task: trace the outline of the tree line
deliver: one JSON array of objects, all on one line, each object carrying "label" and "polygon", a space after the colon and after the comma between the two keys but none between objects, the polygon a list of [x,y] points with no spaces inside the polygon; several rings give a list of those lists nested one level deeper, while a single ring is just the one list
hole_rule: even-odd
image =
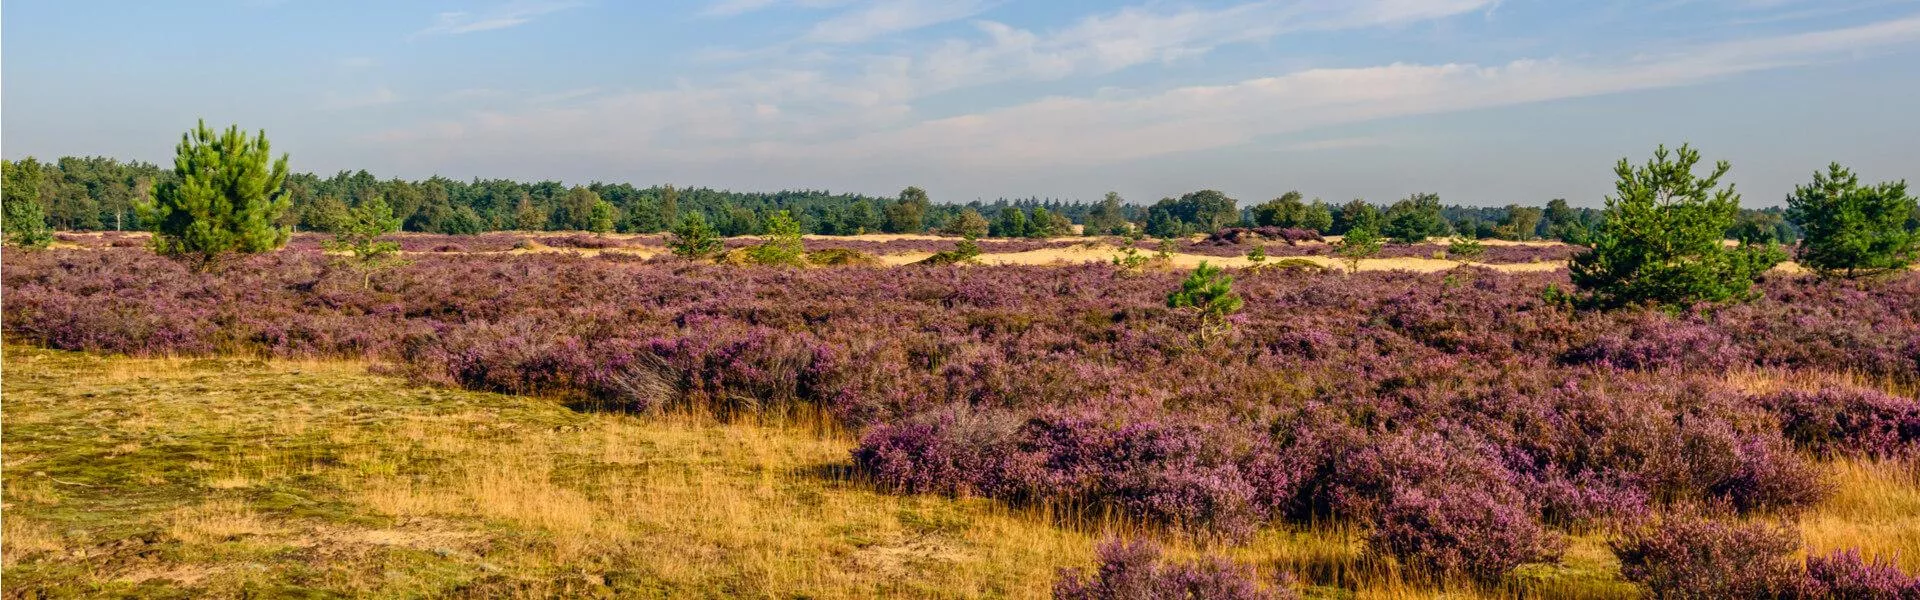
[{"label": "tree line", "polygon": [[[1441,204],[1437,195],[1419,194],[1385,205],[1359,200],[1333,204],[1292,192],[1249,206],[1216,190],[1202,190],[1144,205],[1131,203],[1111,192],[1096,202],[1033,198],[934,204],[920,188],[908,188],[893,198],[805,189],[763,193],[598,182],[570,187],[558,181],[523,182],[503,179],[455,180],[436,176],[424,180],[382,179],[362,170],[323,177],[310,173],[289,173],[284,182],[290,209],[277,217],[276,224],[297,231],[336,232],[352,210],[379,197],[400,221],[402,231],[467,234],[506,230],[660,232],[674,228],[685,216],[697,214],[721,236],[764,235],[772,214],[785,211],[805,233],[825,235],[938,232],[979,237],[1057,237],[1081,231],[1088,235],[1123,234],[1138,228],[1157,238],[1211,232],[1225,226],[1280,226],[1336,235],[1370,225],[1387,238],[1406,241],[1455,235],[1508,240],[1550,239],[1585,245],[1604,212],[1555,199],[1543,206],[1478,207]],[[47,228],[67,231],[146,230],[134,207],[158,186],[178,179],[174,171],[149,163],[100,157],[64,157],[46,163],[30,157],[5,163],[8,170],[35,174],[34,198]],[[1789,244],[1801,234],[1780,208],[1744,209],[1725,235],[1732,239],[1771,239]]]}]

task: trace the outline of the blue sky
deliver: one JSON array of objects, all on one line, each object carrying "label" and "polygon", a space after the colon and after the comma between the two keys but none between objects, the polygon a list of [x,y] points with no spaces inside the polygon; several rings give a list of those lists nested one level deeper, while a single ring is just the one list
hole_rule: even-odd
[{"label": "blue sky", "polygon": [[1098,2],[1087,0],[518,0],[509,2],[240,0],[159,3],[8,0],[1,15],[0,152],[9,157],[96,154],[166,163],[180,134],[197,119],[265,130],[298,171],[367,169],[380,176],[628,181],[758,190],[813,188],[885,194],[918,184],[943,201],[1030,195],[1091,200],[1112,189],[1135,202],[1211,187],[1251,203],[1294,189],[1331,200],[1389,200],[1422,191],[1462,204],[1542,203],[1555,196],[1594,206],[1611,190],[1611,164],[1624,155],[1640,160],[1658,144],[1691,141],[1710,158],[1730,160],[1748,206],[1771,205],[1827,161],[1842,161],[1872,180],[1920,178],[1920,0],[1287,0]]}]

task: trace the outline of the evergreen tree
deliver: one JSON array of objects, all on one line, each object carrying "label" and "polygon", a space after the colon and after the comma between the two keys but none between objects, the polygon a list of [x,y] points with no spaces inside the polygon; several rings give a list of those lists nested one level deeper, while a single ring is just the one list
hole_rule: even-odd
[{"label": "evergreen tree", "polygon": [[1029,226],[1026,212],[1016,207],[1008,206],[1001,209],[998,219],[992,224],[990,234],[994,237],[1027,237],[1029,230]]},{"label": "evergreen tree", "polygon": [[1450,257],[1464,264],[1477,260],[1484,254],[1485,248],[1471,232],[1465,232],[1451,239],[1447,252]]},{"label": "evergreen tree", "polygon": [[1376,230],[1369,225],[1360,228],[1349,230],[1338,243],[1334,245],[1335,254],[1341,257],[1348,262],[1348,273],[1356,273],[1362,260],[1378,254],[1382,249],[1384,244]]},{"label": "evergreen tree", "polygon": [[374,271],[394,265],[400,247],[396,242],[379,240],[383,236],[399,231],[403,222],[395,216],[383,197],[376,196],[346,211],[332,224],[335,238],[323,245],[329,251],[350,254],[353,258],[351,265],[363,274],[363,287],[370,287],[370,278]]},{"label": "evergreen tree", "polygon": [[1810,184],[1797,187],[1788,200],[1787,218],[1802,228],[1803,236],[1797,255],[1800,264],[1824,276],[1858,277],[1876,275],[1906,268],[1920,258],[1920,232],[1907,222],[1918,209],[1915,198],[1907,193],[1905,181],[1885,182],[1872,186],[1861,186],[1855,173],[1834,162],[1825,173],[1816,172]]},{"label": "evergreen tree", "polygon": [[694,212],[685,216],[669,235],[667,242],[670,250],[676,255],[689,260],[696,260],[713,255],[721,251],[724,246],[721,239],[700,213]]},{"label": "evergreen tree", "polygon": [[251,138],[234,125],[218,136],[201,121],[195,129],[183,135],[175,160],[175,179],[157,186],[150,201],[137,206],[141,221],[151,226],[157,251],[183,259],[202,270],[212,267],[221,257],[230,253],[257,253],[275,250],[287,243],[291,229],[278,224],[290,205],[284,185],[288,173],[286,154],[274,161],[264,131]]},{"label": "evergreen tree", "polygon": [[1166,303],[1169,308],[1190,310],[1197,315],[1199,322],[1199,336],[1204,342],[1226,326],[1226,318],[1242,309],[1243,299],[1232,290],[1233,278],[1225,274],[1221,268],[1211,266],[1203,260],[1196,269],[1181,284],[1180,288],[1169,295]]},{"label": "evergreen tree", "polygon": [[0,228],[6,244],[27,248],[43,248],[51,244],[52,239],[40,201],[40,186],[44,176],[42,165],[32,156],[17,162],[0,160],[0,200],[0,208],[4,213],[4,218],[0,220]]},{"label": "evergreen tree", "polygon": [[1100,203],[1093,208],[1083,220],[1083,232],[1088,235],[1123,235],[1129,227],[1123,208],[1124,201],[1118,193],[1109,190]]},{"label": "evergreen tree", "polygon": [[1719,183],[1731,164],[1721,161],[1706,178],[1693,173],[1701,154],[1686,144],[1671,153],[1663,144],[1645,166],[1637,168],[1624,158],[1616,165],[1617,193],[1606,199],[1605,222],[1597,232],[1590,250],[1575,256],[1569,267],[1574,284],[1588,292],[1588,303],[1601,307],[1646,303],[1684,305],[1700,302],[1715,302],[1744,297],[1760,274],[1786,257],[1776,245],[1728,247],[1721,240],[1739,212],[1739,196],[1731,184],[1723,187]]},{"label": "evergreen tree", "polygon": [[1414,194],[1408,198],[1395,203],[1386,212],[1380,232],[1395,241],[1408,244],[1421,243],[1431,237],[1447,236],[1453,232],[1450,224],[1443,215],[1439,197],[1433,194]]},{"label": "evergreen tree", "polygon": [[1370,203],[1360,199],[1356,199],[1342,205],[1336,214],[1333,230],[1338,233],[1343,234],[1360,229],[1368,229],[1377,233],[1382,223],[1382,218],[1378,209]]}]

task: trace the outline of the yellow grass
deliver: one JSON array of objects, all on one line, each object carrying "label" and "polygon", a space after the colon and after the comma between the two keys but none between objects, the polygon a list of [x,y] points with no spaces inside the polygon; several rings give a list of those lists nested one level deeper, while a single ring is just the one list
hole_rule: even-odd
[{"label": "yellow grass", "polygon": [[[1112,517],[1063,516],[1046,507],[1013,507],[989,500],[901,496],[878,491],[850,476],[850,435],[801,417],[794,424],[723,422],[696,413],[646,417],[573,412],[545,400],[413,386],[346,362],[108,358],[9,346],[4,366],[4,542],[0,544],[7,593],[219,597],[324,593],[352,596],[542,597],[592,595],[692,598],[1045,597],[1057,568],[1090,565],[1094,541],[1113,533],[1158,536],[1176,559],[1217,552],[1271,574],[1296,572],[1313,594],[1358,598],[1631,597],[1600,534],[1578,537],[1560,565],[1525,565],[1514,579],[1490,589],[1463,582],[1423,583],[1364,555],[1363,532],[1338,524],[1268,528],[1243,546],[1210,547]],[[1811,551],[1857,546],[1877,556],[1897,555],[1910,570],[1920,553],[1920,483],[1911,464],[1843,461],[1826,465],[1842,492],[1802,520]]]}]

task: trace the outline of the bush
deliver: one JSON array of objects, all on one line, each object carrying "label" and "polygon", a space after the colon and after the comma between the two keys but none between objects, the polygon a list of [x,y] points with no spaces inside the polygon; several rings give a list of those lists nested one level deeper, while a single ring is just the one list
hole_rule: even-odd
[{"label": "bush", "polygon": [[748,259],[754,264],[765,266],[787,266],[791,267],[804,266],[806,259],[800,226],[786,211],[777,211],[768,217],[766,224],[767,234],[759,245],[748,249]]},{"label": "bush", "polygon": [[1817,391],[1786,390],[1758,398],[1757,403],[1769,409],[1779,420],[1782,433],[1798,446],[1822,455],[1861,455],[1882,458],[1909,455],[1920,445],[1920,401],[1894,396],[1880,391],[1842,388],[1824,388]]},{"label": "bush", "polygon": [[871,267],[885,265],[880,260],[869,254],[857,250],[842,248],[829,248],[807,253],[806,260],[811,264],[825,266],[860,266]]},{"label": "bush", "polygon": [[1822,556],[1808,557],[1806,564],[1806,575],[1803,587],[1799,592],[1800,597],[1810,599],[1905,600],[1920,600],[1920,578],[1904,573],[1890,562],[1868,561],[1856,550],[1841,550]]},{"label": "bush", "polygon": [[1368,542],[1372,552],[1395,556],[1407,564],[1437,573],[1460,573],[1485,581],[1496,580],[1521,563],[1557,560],[1565,543],[1539,523],[1534,510],[1515,497],[1500,497],[1487,485],[1435,485],[1428,487],[1396,486],[1378,512]]},{"label": "bush", "polygon": [[1569,267],[1573,282],[1588,293],[1587,301],[1594,306],[1609,307],[1646,303],[1682,305],[1746,298],[1759,274],[1786,258],[1775,245],[1728,248],[1722,244],[1722,236],[1738,216],[1740,198],[1731,185],[1722,188],[1719,182],[1731,166],[1721,161],[1706,178],[1693,173],[1701,155],[1685,144],[1673,155],[1662,145],[1644,167],[1635,168],[1623,157],[1616,167],[1617,194],[1606,199],[1605,219],[1589,250],[1575,256]]},{"label": "bush", "polygon": [[1816,172],[1812,184],[1798,187],[1788,198],[1788,219],[1800,226],[1804,234],[1796,256],[1800,264],[1824,276],[1856,277],[1877,275],[1905,268],[1920,259],[1920,231],[1909,228],[1907,221],[1916,210],[1917,200],[1907,194],[1905,181],[1888,182],[1869,187],[1861,186],[1856,174],[1834,162],[1825,174]]},{"label": "bush", "polygon": [[967,237],[956,243],[955,249],[938,252],[931,256],[916,263],[916,264],[937,266],[972,263],[974,258],[982,253],[981,249],[972,237]]},{"label": "bush", "polygon": [[1672,514],[1654,526],[1631,531],[1610,545],[1619,560],[1623,577],[1646,588],[1654,597],[1674,600],[1790,597],[1801,588],[1801,572],[1793,557],[1801,542],[1791,528],[1760,523],[1726,523],[1691,514]]},{"label": "bush", "polygon": [[1057,574],[1052,593],[1055,600],[1148,600],[1171,599],[1200,600],[1274,600],[1298,598],[1290,589],[1269,590],[1257,585],[1253,570],[1220,558],[1213,558],[1194,564],[1171,564],[1161,561],[1161,549],[1153,542],[1145,540],[1130,542],[1114,539],[1102,543],[1097,550],[1099,563],[1090,574],[1077,569],[1061,569]]},{"label": "bush", "polygon": [[689,212],[674,228],[668,236],[667,243],[673,254],[688,260],[695,260],[708,257],[723,251],[724,246],[717,233],[699,212]]}]

